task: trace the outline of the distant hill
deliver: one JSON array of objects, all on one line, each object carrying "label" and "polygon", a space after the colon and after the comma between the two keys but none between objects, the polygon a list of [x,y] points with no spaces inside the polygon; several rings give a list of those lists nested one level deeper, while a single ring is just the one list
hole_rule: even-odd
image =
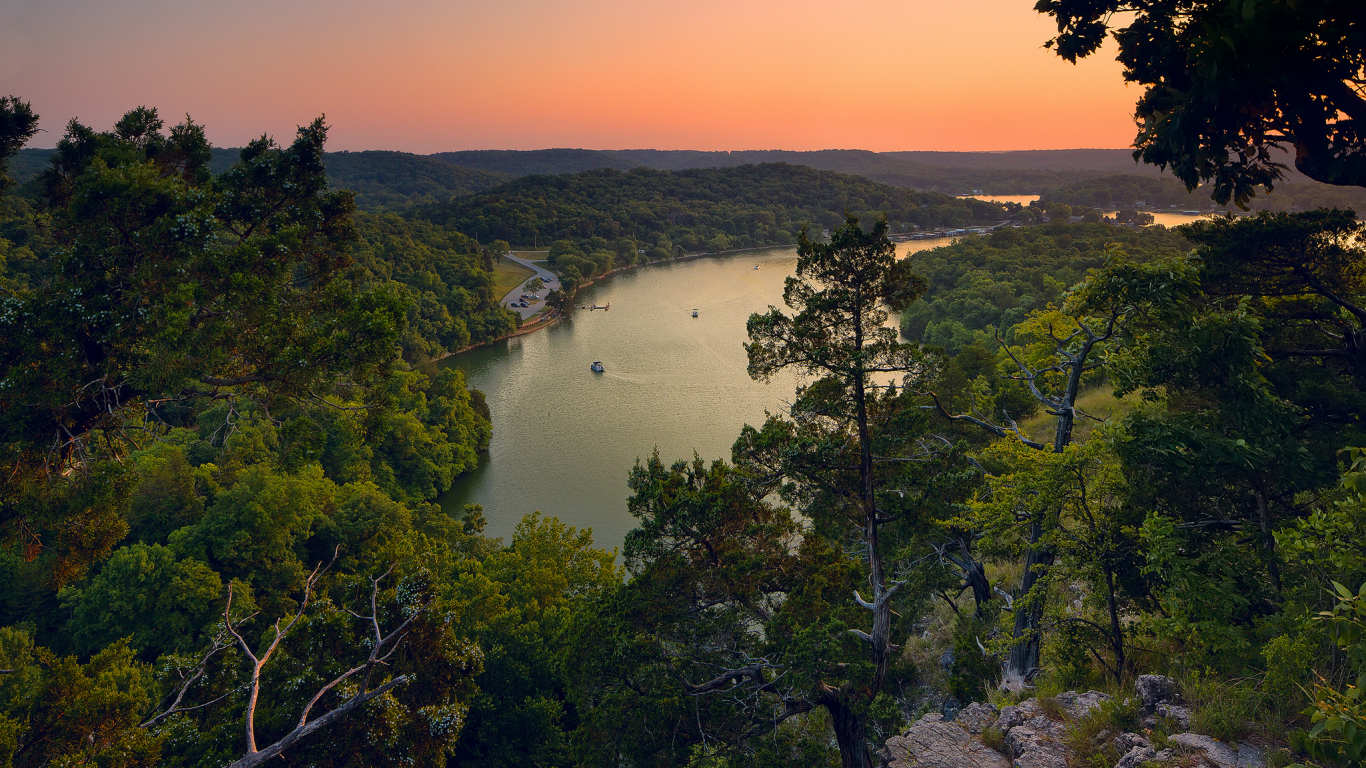
[{"label": "distant hill", "polygon": [[[1135,164],[1128,149],[1039,150],[1008,152],[874,152],[863,150],[829,150],[811,151],[759,150],[738,151],[545,149],[528,151],[486,150],[438,153],[426,156],[392,151],[328,152],[325,160],[333,186],[355,190],[362,211],[395,210],[436,203],[491,188],[521,176],[573,174],[591,170],[646,168],[671,171],[710,168],[730,168],[763,163],[784,163],[854,175],[892,186],[957,195],[979,190],[987,194],[1039,194],[1071,204],[1105,205],[1114,200],[1131,204],[1136,199],[1188,208],[1208,207],[1207,197],[1186,195],[1177,181],[1149,166]],[[1362,208],[1362,195],[1310,181],[1292,170],[1278,192],[1259,199],[1254,208],[1312,207],[1315,200],[1334,205]],[[52,149],[23,149],[9,161],[9,174],[21,184],[32,179],[46,167]],[[214,149],[209,169],[219,174],[237,161],[239,149]]]},{"label": "distant hill", "polygon": [[894,153],[878,153],[862,150],[789,151],[781,150],[713,151],[636,149],[630,150],[548,149],[523,151],[509,150],[488,150],[436,153],[431,157],[464,167],[520,175],[552,175],[602,169],[626,170],[637,167],[674,171],[702,168],[728,168],[754,164],[779,162],[859,175],[894,186],[958,194],[980,189],[989,194],[1031,194],[1045,188],[1099,175],[1101,171],[1059,172],[1048,169],[953,168],[905,159]]},{"label": "distant hill", "polygon": [[1147,175],[1159,175],[1157,168],[1136,163],[1132,156],[1133,149],[1066,149],[1062,150],[1041,150],[985,152],[895,151],[881,154],[921,164],[962,169],[997,170],[1085,171]]},{"label": "distant hill", "polygon": [[547,246],[557,240],[573,241],[632,239],[644,247],[664,241],[690,252],[790,243],[804,222],[830,228],[842,222],[842,213],[885,212],[896,228],[959,226],[1003,218],[1003,209],[998,205],[891,186],[860,177],[779,162],[737,167],[667,171],[639,167],[631,170],[601,169],[574,174],[526,176],[490,190],[417,209],[416,216],[451,227],[482,242],[504,239],[516,246]]},{"label": "distant hill", "polygon": [[328,152],[324,159],[329,179],[333,186],[350,189],[357,193],[357,206],[364,210],[394,209],[448,200],[452,197],[467,195],[502,184],[515,177],[509,174],[457,166],[428,157],[393,151]]},{"label": "distant hill", "polygon": [[[354,190],[359,209],[370,211],[392,210],[445,200],[483,190],[511,180],[514,175],[460,167],[430,157],[394,151],[328,152],[324,158],[331,186]],[[47,167],[53,149],[23,149],[9,163],[9,174],[20,184],[32,180]],[[209,169],[216,174],[222,173],[238,161],[240,148],[213,148]]]},{"label": "distant hill", "polygon": [[645,164],[618,156],[614,153],[597,150],[575,149],[544,149],[540,150],[477,150],[435,153],[428,157],[466,168],[508,174],[515,176],[568,174],[607,168],[625,170]]},{"label": "distant hill", "polygon": [[[1170,177],[1145,177],[1132,174],[1122,174],[1079,181],[1046,190],[1041,195],[1041,202],[1054,201],[1076,206],[1099,207],[1132,207],[1140,200],[1149,207],[1191,209],[1229,208],[1217,205],[1210,199],[1208,187],[1188,193],[1183,183]],[[1308,210],[1320,207],[1350,209],[1366,214],[1366,189],[1349,186],[1333,186],[1305,180],[1299,183],[1280,182],[1271,193],[1261,193],[1250,202],[1250,210]]]}]

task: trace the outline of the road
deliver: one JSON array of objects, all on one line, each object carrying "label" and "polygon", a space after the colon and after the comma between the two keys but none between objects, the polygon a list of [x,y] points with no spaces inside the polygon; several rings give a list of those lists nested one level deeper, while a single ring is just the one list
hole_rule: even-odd
[{"label": "road", "polygon": [[520,285],[503,297],[502,304],[519,313],[523,321],[543,308],[545,298],[551,290],[559,289],[560,285],[557,276],[552,272],[526,259],[507,253],[504,257],[516,263],[532,269],[545,285],[540,291],[534,292],[535,300],[527,302],[529,306],[525,307],[513,306],[521,301],[521,297],[525,292]]}]

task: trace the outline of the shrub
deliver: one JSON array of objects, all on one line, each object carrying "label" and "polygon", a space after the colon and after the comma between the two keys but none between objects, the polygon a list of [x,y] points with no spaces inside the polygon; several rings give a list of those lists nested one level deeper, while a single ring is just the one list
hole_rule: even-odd
[{"label": "shrub", "polygon": [[1181,691],[1192,709],[1191,730],[1227,742],[1236,741],[1247,729],[1250,723],[1256,716],[1260,702],[1260,695],[1248,680],[1222,681],[1209,674],[1193,673],[1181,681]]},{"label": "shrub", "polygon": [[1267,706],[1282,718],[1304,707],[1304,686],[1308,679],[1314,656],[1314,643],[1307,637],[1301,636],[1293,639],[1288,635],[1272,639],[1263,647],[1262,654],[1266,662],[1266,671],[1261,687]]}]

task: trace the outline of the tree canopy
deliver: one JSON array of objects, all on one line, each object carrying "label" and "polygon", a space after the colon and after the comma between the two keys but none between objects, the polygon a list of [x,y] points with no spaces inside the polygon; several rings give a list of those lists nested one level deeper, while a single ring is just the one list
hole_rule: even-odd
[{"label": "tree canopy", "polygon": [[1134,142],[1136,159],[1170,170],[1192,190],[1202,181],[1212,181],[1215,201],[1246,203],[1258,185],[1271,189],[1284,175],[1284,152],[1293,151],[1294,167],[1311,179],[1335,185],[1366,186],[1366,95],[1366,32],[1360,4],[1352,0],[1311,0],[1304,2],[1193,0],[1154,2],[1140,0],[1038,0],[1036,9],[1057,19],[1058,35],[1047,44],[1069,62],[1095,53],[1113,30],[1126,80],[1145,88],[1134,113],[1140,128]]}]

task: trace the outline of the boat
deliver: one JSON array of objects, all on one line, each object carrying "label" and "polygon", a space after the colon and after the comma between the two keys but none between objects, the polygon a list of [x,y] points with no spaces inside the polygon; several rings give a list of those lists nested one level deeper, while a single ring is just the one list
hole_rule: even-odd
[{"label": "boat", "polygon": [[693,318],[695,318],[699,316],[698,309],[694,308],[691,313]]},{"label": "boat", "polygon": [[602,362],[598,361],[594,361],[590,366],[590,370],[597,373],[601,373],[605,371],[605,368]]},{"label": "boat", "polygon": [[755,270],[759,270],[760,269],[760,265],[756,265],[752,268]]}]

